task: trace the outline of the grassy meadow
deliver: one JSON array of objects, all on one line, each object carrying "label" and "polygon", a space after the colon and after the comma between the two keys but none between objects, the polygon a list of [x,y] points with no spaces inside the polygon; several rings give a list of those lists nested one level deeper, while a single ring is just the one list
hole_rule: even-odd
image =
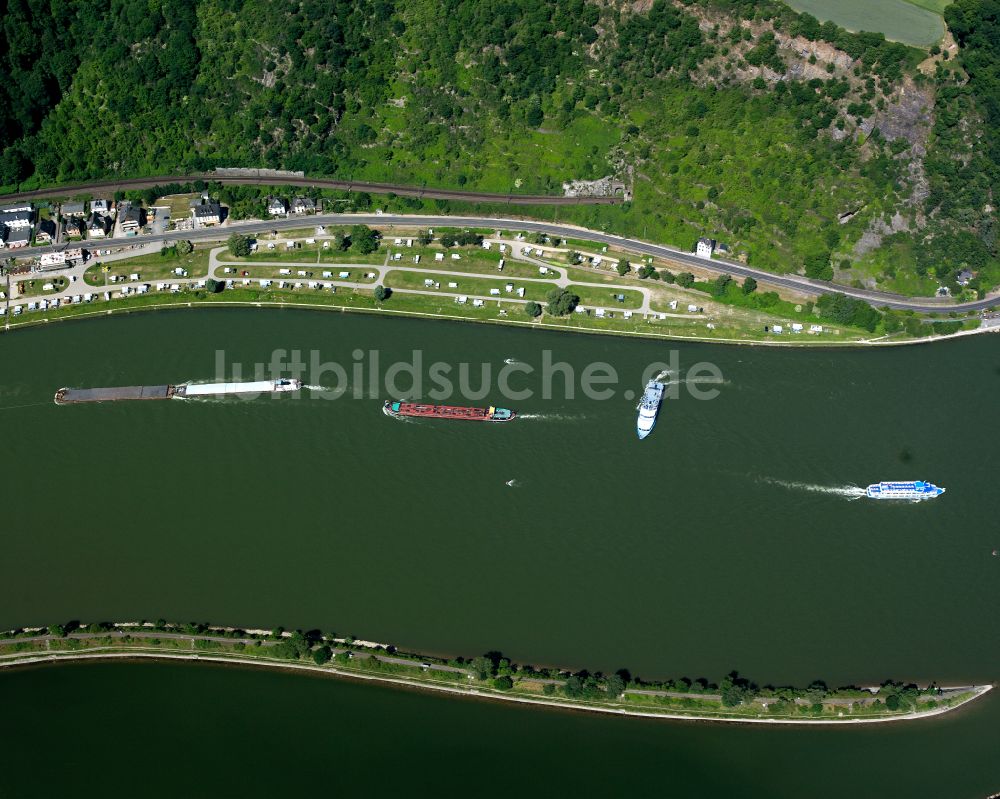
[{"label": "grassy meadow", "polygon": [[811,14],[822,21],[830,20],[851,31],[882,32],[888,39],[919,47],[929,47],[941,39],[945,31],[944,23],[941,14],[951,0],[787,0],[787,4],[798,11]]}]

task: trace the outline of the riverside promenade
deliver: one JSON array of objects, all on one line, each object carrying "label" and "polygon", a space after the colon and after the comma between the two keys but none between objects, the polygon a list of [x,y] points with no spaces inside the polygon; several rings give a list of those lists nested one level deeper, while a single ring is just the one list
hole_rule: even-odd
[{"label": "riverside promenade", "polygon": [[[264,636],[263,631],[249,633],[228,628],[210,628],[200,634],[122,625],[98,632],[73,632],[61,635],[41,631],[0,638],[0,670],[74,662],[125,660],[177,660],[279,669],[376,682],[402,687],[552,708],[659,719],[764,724],[819,725],[867,724],[921,719],[952,712],[991,691],[992,685],[946,687],[938,689],[923,707],[899,712],[876,711],[877,686],[861,690],[869,696],[829,696],[822,701],[824,716],[808,715],[807,699],[795,698],[789,714],[768,713],[769,700],[759,696],[744,708],[724,707],[719,693],[691,693],[624,687],[620,696],[595,699],[562,696],[555,689],[565,685],[567,677],[518,676],[508,688],[498,688],[495,681],[479,679],[472,666],[454,665],[418,655],[398,653],[386,644],[325,637],[308,646],[307,655],[325,647],[324,659],[281,657],[276,648],[291,643],[294,633]],[[655,706],[656,699],[718,704],[719,710],[700,708],[687,711]]]}]

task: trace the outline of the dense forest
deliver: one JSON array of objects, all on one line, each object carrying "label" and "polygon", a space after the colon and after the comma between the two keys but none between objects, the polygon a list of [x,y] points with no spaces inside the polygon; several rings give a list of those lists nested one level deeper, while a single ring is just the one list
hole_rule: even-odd
[{"label": "dense forest", "polygon": [[707,232],[760,267],[925,294],[944,284],[958,294],[960,273],[974,271],[970,291],[1000,283],[993,193],[1000,170],[999,0],[958,0],[945,15],[961,51],[919,51],[869,33],[851,33],[771,0],[693,0],[596,3],[582,0],[151,0],[9,0],[0,36],[0,184],[8,187],[236,166],[299,168],[309,174],[494,190],[559,193],[563,181],[616,175],[634,187],[632,204],[564,212],[576,221],[685,246]]}]

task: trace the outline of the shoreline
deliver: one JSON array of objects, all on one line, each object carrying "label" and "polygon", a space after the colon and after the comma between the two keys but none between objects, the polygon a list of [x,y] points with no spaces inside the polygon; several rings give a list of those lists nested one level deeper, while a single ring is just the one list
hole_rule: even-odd
[{"label": "shoreline", "polygon": [[63,662],[112,662],[118,660],[182,661],[241,666],[322,675],[333,678],[373,682],[415,690],[428,690],[462,697],[538,706],[549,709],[674,721],[751,724],[831,726],[885,723],[920,720],[953,712],[984,696],[993,689],[992,685],[962,686],[972,694],[955,704],[926,710],[872,718],[855,717],[845,718],[775,718],[715,715],[705,715],[647,711],[582,703],[577,701],[506,694],[498,690],[479,687],[468,689],[398,676],[378,675],[302,663],[236,656],[231,657],[213,654],[129,651],[69,652],[26,656],[15,660],[0,659],[0,671],[35,666],[57,665]]},{"label": "shoreline", "polygon": [[515,319],[481,319],[465,316],[411,311],[383,306],[370,308],[303,302],[286,302],[270,300],[200,300],[178,301],[164,297],[164,302],[153,302],[135,306],[126,304],[121,300],[110,300],[109,306],[97,310],[61,315],[54,318],[32,318],[16,322],[5,321],[0,332],[6,334],[56,323],[78,320],[85,321],[97,318],[166,310],[241,308],[293,309],[349,313],[358,313],[507,326],[565,332],[711,344],[794,349],[833,349],[911,346],[950,340],[962,337],[1000,332],[1000,327],[960,330],[953,333],[910,339],[887,341],[880,340],[828,341],[817,342],[785,340],[738,339],[610,329],[597,329],[548,323],[544,321],[523,321]]}]

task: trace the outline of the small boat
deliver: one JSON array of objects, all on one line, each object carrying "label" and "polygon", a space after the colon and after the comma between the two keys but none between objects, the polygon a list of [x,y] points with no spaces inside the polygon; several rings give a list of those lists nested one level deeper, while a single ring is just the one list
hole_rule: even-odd
[{"label": "small boat", "polygon": [[904,481],[900,482],[882,482],[869,485],[866,490],[867,497],[882,500],[907,500],[916,501],[935,498],[944,493],[945,489],[924,481]]},{"label": "small boat", "polygon": [[485,408],[437,405],[400,401],[384,401],[383,411],[386,415],[394,417],[423,417],[483,421],[502,422],[509,421],[515,418],[516,414],[513,410],[492,406]]},{"label": "small boat", "polygon": [[665,384],[655,380],[650,380],[647,384],[645,391],[638,407],[637,432],[640,441],[648,436],[652,431],[656,423],[659,408],[665,388]]}]

